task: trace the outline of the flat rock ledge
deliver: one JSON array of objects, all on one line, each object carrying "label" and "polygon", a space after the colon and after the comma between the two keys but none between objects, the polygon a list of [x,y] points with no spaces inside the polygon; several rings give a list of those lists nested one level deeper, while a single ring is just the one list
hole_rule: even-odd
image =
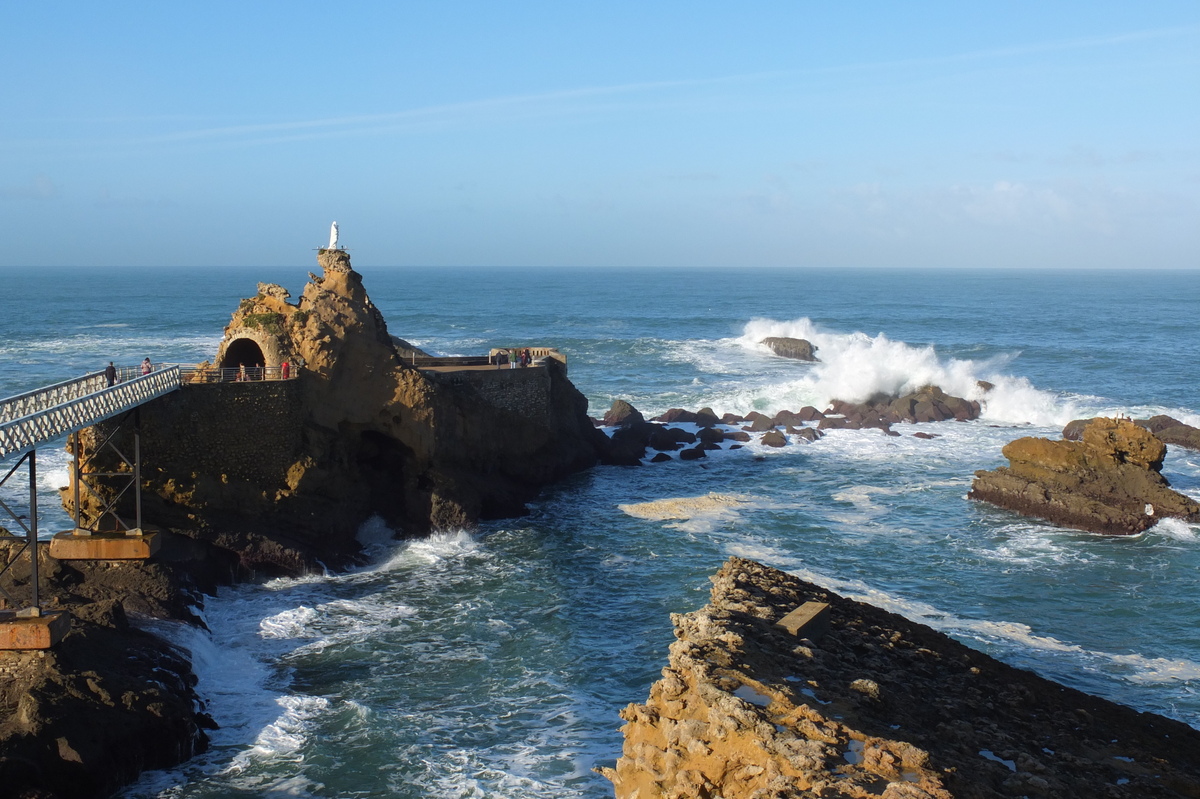
[{"label": "flat rock ledge", "polygon": [[[1102,700],[1004,664],[920,624],[840,596],[753,561],[732,557],[713,578],[712,603],[695,613],[672,616],[676,636],[662,678],[651,687],[648,703],[626,706],[623,754],[614,767],[597,769],[614,783],[616,799],[663,797],[670,799],[786,799],[806,797],[882,797],[886,799],[994,799],[1000,797],[1192,797],[1200,795],[1200,732],[1183,723]],[[829,630],[815,640],[795,637],[775,623],[809,600],[829,604]]]},{"label": "flat rock ledge", "polygon": [[1063,526],[1096,533],[1126,535],[1142,533],[1165,516],[1191,521],[1200,520],[1200,503],[1171,489],[1161,470],[1167,446],[1153,434],[1129,419],[1095,418],[1073,433],[1080,440],[1058,441],[1034,437],[1021,438],[1007,444],[1001,451],[1011,464],[991,471],[976,471],[969,497]]}]

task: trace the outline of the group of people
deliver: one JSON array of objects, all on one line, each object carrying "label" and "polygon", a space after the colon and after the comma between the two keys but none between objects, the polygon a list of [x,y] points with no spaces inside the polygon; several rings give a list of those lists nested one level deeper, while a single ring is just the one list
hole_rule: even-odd
[{"label": "group of people", "polygon": [[499,350],[495,355],[497,368],[499,368],[507,363],[511,368],[526,367],[532,363],[532,356],[529,348],[519,349],[516,348],[508,350]]}]

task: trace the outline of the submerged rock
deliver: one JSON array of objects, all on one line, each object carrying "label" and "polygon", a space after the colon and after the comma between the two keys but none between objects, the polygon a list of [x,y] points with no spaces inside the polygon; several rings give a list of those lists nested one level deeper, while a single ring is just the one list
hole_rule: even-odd
[{"label": "submerged rock", "polygon": [[[1200,731],[1176,721],[1114,704],[1004,664],[927,627],[882,610],[844,598],[795,577],[748,560],[732,557],[714,577],[710,603],[697,612],[672,616],[677,641],[670,646],[668,663],[644,704],[630,704],[622,711],[624,748],[615,766],[597,769],[612,781],[617,799],[641,797],[883,797],[887,799],[982,799],[1003,796],[1138,798],[1200,795]],[[807,601],[828,604],[828,611],[794,633],[779,622]]]},{"label": "submerged rock", "polygon": [[991,471],[977,471],[968,498],[983,500],[1029,516],[1046,519],[1056,524],[1097,533],[1125,535],[1141,533],[1164,517],[1176,517],[1191,521],[1200,520],[1200,503],[1172,490],[1161,472],[1167,446],[1147,430],[1129,420],[1095,418],[1081,428],[1079,441],[1055,441],[1034,437],[1021,438],[1007,444],[1001,451],[1011,464]]}]

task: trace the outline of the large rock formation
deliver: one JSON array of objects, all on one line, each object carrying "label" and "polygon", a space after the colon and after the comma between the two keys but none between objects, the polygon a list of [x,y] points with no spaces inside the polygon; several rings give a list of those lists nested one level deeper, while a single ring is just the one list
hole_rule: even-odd
[{"label": "large rock formation", "polygon": [[[401,352],[344,250],[323,250],[317,255],[324,276],[312,275],[296,305],[280,287],[261,284],[258,296],[242,301],[226,331],[214,368],[246,369],[247,381],[191,384],[141,409],[144,518],[237,555],[244,567],[293,573],[304,569],[315,559],[337,562],[355,550],[354,533],[373,513],[407,534],[468,525],[480,519],[519,515],[527,502],[543,485],[594,464],[605,441],[586,416],[586,399],[567,379],[564,364],[550,358],[544,366],[520,370],[424,371],[410,365],[410,352]],[[112,427],[104,424],[83,440],[86,452]],[[260,375],[275,376],[286,362],[293,380],[256,380]],[[95,513],[98,505],[89,497],[85,511]]]},{"label": "large rock formation", "polygon": [[[841,797],[897,799],[995,799],[1002,797],[1192,797],[1200,795],[1200,732],[1182,723],[1101,700],[998,662],[931,629],[882,610],[846,599],[753,561],[731,558],[713,579],[711,604],[692,614],[672,616],[676,636],[662,678],[652,686],[647,704],[631,704],[623,711],[625,743],[616,767],[599,769],[614,783],[616,798],[741,799]],[[801,630],[801,639],[776,624],[794,609],[809,601],[829,604],[828,632]]]},{"label": "large rock formation", "polygon": [[1020,438],[1006,445],[1001,452],[1010,462],[1009,467],[977,472],[968,496],[1068,527],[1106,534],[1138,534],[1166,516],[1200,521],[1200,503],[1172,490],[1161,472],[1167,446],[1147,430],[1129,420],[1097,418],[1084,425],[1078,441],[1056,441],[1033,437]]}]

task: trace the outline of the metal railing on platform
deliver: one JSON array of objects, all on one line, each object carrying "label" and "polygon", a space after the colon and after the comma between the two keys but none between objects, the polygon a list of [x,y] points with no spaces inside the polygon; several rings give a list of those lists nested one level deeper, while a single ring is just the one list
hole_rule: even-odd
[{"label": "metal railing on platform", "polygon": [[103,371],[6,399],[0,401],[0,459],[30,451],[42,444],[122,413],[179,388],[181,380],[181,372],[178,366],[171,366],[109,386]]},{"label": "metal railing on platform", "polygon": [[205,367],[180,367],[184,384],[195,384],[237,382],[254,382],[288,380],[294,379],[298,376],[299,368],[289,365],[288,367],[278,366],[261,366],[229,368]]}]

